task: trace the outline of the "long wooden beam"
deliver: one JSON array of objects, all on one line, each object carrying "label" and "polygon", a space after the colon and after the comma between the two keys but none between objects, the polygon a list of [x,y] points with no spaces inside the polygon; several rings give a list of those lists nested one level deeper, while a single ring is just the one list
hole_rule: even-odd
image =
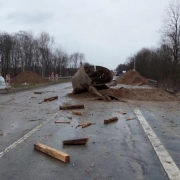
[{"label": "long wooden beam", "polygon": [[34,148],[40,151],[53,157],[64,162],[69,162],[70,160],[70,156],[67,154],[63,152],[59,151],[55,149],[45,145],[37,142],[37,143],[34,144]]},{"label": "long wooden beam", "polygon": [[106,120],[104,120],[104,124],[110,123],[113,122],[118,121],[118,118],[116,117],[111,118]]},{"label": "long wooden beam", "polygon": [[59,109],[61,110],[65,110],[78,109],[84,109],[84,105],[67,105],[63,106],[60,106]]}]

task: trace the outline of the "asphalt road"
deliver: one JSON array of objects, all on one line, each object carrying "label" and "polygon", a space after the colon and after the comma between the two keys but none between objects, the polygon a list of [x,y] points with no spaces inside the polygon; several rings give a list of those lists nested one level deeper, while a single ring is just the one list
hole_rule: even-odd
[{"label": "asphalt road", "polygon": [[[69,98],[66,94],[72,92],[71,83],[66,83],[33,90],[20,92],[10,94],[0,94],[0,180],[57,180],[71,180],[100,179],[104,180],[108,179],[119,180],[164,180],[169,179],[167,174],[157,156],[154,149],[134,112],[135,107],[139,109],[178,167],[180,169],[180,109],[179,102],[146,102],[128,101],[127,103],[121,102],[110,102],[96,101],[92,98]],[[33,149],[34,142],[39,142],[69,154],[70,156],[70,163],[64,163],[38,151]],[[85,104],[85,109],[81,110],[82,116],[73,115],[71,111],[60,111],[59,106],[65,104]],[[63,146],[61,141],[75,138],[89,138],[89,143],[85,146]],[[115,116],[119,118],[117,122],[105,125],[102,121]],[[80,127],[76,128],[77,124],[86,122],[95,122],[95,124],[83,129]],[[39,103],[44,99],[58,94],[59,99],[54,101]],[[55,120],[67,121],[71,121],[71,124],[55,124]],[[41,94],[34,94],[34,90],[44,92]],[[128,118],[135,118],[132,120],[125,120]],[[126,114],[121,114],[121,112],[126,112]]]}]

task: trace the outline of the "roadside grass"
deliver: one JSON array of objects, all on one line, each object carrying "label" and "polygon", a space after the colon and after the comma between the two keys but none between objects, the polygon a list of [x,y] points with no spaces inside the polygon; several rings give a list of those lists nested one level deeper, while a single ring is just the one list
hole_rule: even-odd
[{"label": "roadside grass", "polygon": [[18,83],[13,83],[10,85],[12,89],[25,89],[26,88],[39,86],[44,85],[42,86],[50,85],[54,84],[61,83],[71,82],[71,78],[62,78],[58,79],[58,81],[49,81],[46,83],[32,84],[25,84],[27,85]]},{"label": "roadside grass", "polygon": [[58,82],[63,83],[67,82],[71,82],[71,78],[59,78]]}]

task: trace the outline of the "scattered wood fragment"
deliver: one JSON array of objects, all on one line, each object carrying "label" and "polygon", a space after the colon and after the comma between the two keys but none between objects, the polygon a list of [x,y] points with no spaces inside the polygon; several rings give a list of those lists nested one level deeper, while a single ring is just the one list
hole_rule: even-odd
[{"label": "scattered wood fragment", "polygon": [[137,118],[135,118],[126,118],[126,120],[133,120]]},{"label": "scattered wood fragment", "polygon": [[91,125],[91,123],[87,123],[83,125],[82,124],[82,128],[85,128]]},{"label": "scattered wood fragment", "polygon": [[95,124],[97,123],[92,123],[88,122],[88,123],[82,125],[82,128],[85,128],[91,125]]},{"label": "scattered wood fragment", "polygon": [[0,136],[3,136],[3,134],[4,133],[0,132]]},{"label": "scattered wood fragment", "polygon": [[43,120],[41,119],[32,119],[30,120],[28,121],[34,121]]},{"label": "scattered wood fragment", "polygon": [[87,122],[87,123],[80,124],[76,126],[76,128],[81,126],[83,128],[88,127],[88,126],[96,124],[96,123]]},{"label": "scattered wood fragment", "polygon": [[118,121],[118,118],[116,117],[111,118],[106,120],[104,120],[104,124],[110,123],[113,122]]},{"label": "scattered wood fragment", "polygon": [[127,113],[125,112],[121,112],[119,113],[125,115]]},{"label": "scattered wood fragment", "polygon": [[33,98],[38,98],[36,97],[30,97]]},{"label": "scattered wood fragment", "polygon": [[40,151],[53,157],[64,162],[69,162],[70,158],[71,157],[67,154],[63,152],[59,151],[55,149],[40,143],[35,143],[34,146],[34,148]]},{"label": "scattered wood fragment", "polygon": [[54,97],[46,98],[41,102],[37,103],[40,104],[44,102],[47,102],[52,101],[58,99],[58,96],[52,96]]},{"label": "scattered wood fragment", "polygon": [[72,111],[73,114],[78,115],[82,115],[82,113],[78,111]]},{"label": "scattered wood fragment", "polygon": [[44,99],[45,102],[52,101],[58,99],[58,96],[54,96],[49,98]]},{"label": "scattered wood fragment", "polygon": [[84,138],[80,139],[66,140],[62,141],[63,143],[63,145],[85,145],[89,140],[89,138]]},{"label": "scattered wood fragment", "polygon": [[70,124],[70,122],[68,121],[55,121],[55,123],[61,123]]},{"label": "scattered wood fragment", "polygon": [[42,92],[34,92],[34,94],[42,94]]},{"label": "scattered wood fragment", "polygon": [[59,109],[61,110],[65,110],[78,109],[84,109],[84,105],[67,105],[63,106],[60,106]]},{"label": "scattered wood fragment", "polygon": [[82,126],[86,124],[84,123],[82,124],[80,124],[76,126],[76,128]]}]

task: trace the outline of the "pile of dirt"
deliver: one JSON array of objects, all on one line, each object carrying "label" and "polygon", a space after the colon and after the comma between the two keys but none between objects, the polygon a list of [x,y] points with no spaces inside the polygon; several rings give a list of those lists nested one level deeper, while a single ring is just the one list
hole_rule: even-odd
[{"label": "pile of dirt", "polygon": [[121,99],[137,100],[148,101],[174,101],[179,100],[175,96],[169,93],[164,91],[164,90],[156,88],[148,89],[133,89],[123,88],[123,87],[119,89],[113,89],[111,88],[107,90],[103,90],[101,93],[105,95],[112,95]]},{"label": "pile of dirt", "polygon": [[[144,89],[140,89],[126,88],[122,87],[118,89],[109,88],[111,89],[101,90],[99,92],[104,95],[109,95],[114,96],[120,99],[132,100],[147,101],[178,101],[179,99],[175,96],[163,90],[158,88]],[[83,93],[75,94],[68,94],[68,96],[72,98],[83,99],[88,99],[97,98],[98,96],[91,94],[88,92],[81,92]]]},{"label": "pile of dirt", "polygon": [[143,77],[136,71],[132,70],[127,71],[124,75],[121,75],[123,76],[117,78],[116,80],[118,84],[122,84],[135,85],[146,85],[148,84],[148,80],[147,80]]},{"label": "pile of dirt", "polygon": [[15,83],[20,84],[25,83],[32,84],[36,84],[45,83],[49,81],[42,78],[42,77],[35,73],[30,71],[25,71],[19,74],[11,80],[11,83]]}]

